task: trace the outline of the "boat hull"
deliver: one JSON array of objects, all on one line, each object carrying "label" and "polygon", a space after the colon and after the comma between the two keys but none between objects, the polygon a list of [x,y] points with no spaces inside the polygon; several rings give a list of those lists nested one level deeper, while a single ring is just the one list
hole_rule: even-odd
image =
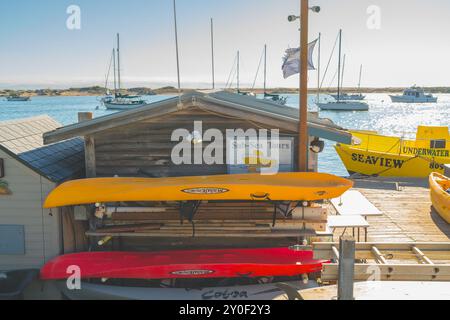
[{"label": "boat hull", "polygon": [[306,285],[299,281],[292,281],[281,284],[276,283],[225,287],[212,287],[191,289],[187,288],[149,288],[118,286],[114,286],[82,282],[79,290],[69,290],[65,281],[57,281],[57,286],[63,295],[70,300],[201,300],[205,301],[220,300],[224,301],[231,300],[256,300],[260,301],[271,300],[285,293],[281,288],[287,285],[295,290],[300,290],[310,288],[318,287],[317,282],[309,281]]},{"label": "boat hull", "polygon": [[313,252],[309,250],[300,251],[287,248],[263,248],[261,249],[233,249],[211,250],[194,250],[147,252],[88,252],[64,255],[51,260],[41,269],[40,276],[42,280],[61,280],[69,278],[72,274],[67,272],[71,266],[78,266],[81,279],[189,279],[257,277],[290,276],[319,272],[322,268],[322,261],[313,259]]},{"label": "boat hull", "polygon": [[7,100],[7,101],[12,102],[24,102],[29,101],[32,99],[29,97],[16,97],[12,98],[8,97]]},{"label": "boat hull", "polygon": [[344,102],[336,102],[322,103],[318,103],[318,107],[322,110],[335,111],[367,111],[369,110],[369,106],[368,104],[363,102],[350,101],[346,101]]},{"label": "boat hull", "polygon": [[147,104],[147,103],[132,104],[122,103],[124,104],[118,103],[112,103],[104,101],[103,104],[105,107],[106,108],[110,110],[128,110],[136,108],[141,107]]},{"label": "boat hull", "polygon": [[436,171],[444,173],[444,160],[440,159],[430,160],[432,159],[421,157],[417,157],[413,155],[403,155],[386,153],[364,150],[347,145],[337,144],[335,148],[345,167],[350,174],[354,173],[371,176],[392,177],[426,177],[432,172]]},{"label": "boat hull", "polygon": [[417,98],[405,96],[396,96],[390,95],[391,101],[394,103],[436,103],[437,101],[437,97],[419,97]]},{"label": "boat hull", "polygon": [[446,222],[450,224],[450,194],[445,191],[450,188],[450,179],[438,173],[434,172],[429,175],[430,196],[432,203],[433,207],[437,212]]},{"label": "boat hull", "polygon": [[62,184],[53,190],[47,198],[44,205],[46,208],[97,203],[147,201],[200,201],[204,200],[235,201],[263,201],[294,200],[311,201],[334,198],[339,196],[352,187],[353,183],[346,179],[325,173],[279,173],[275,175],[247,174],[186,177],[154,178],[98,178],[74,180]]},{"label": "boat hull", "polygon": [[[365,99],[365,97],[366,96],[357,94],[355,95],[350,95],[340,96],[339,99],[341,101],[361,101]],[[338,100],[338,95],[332,95],[333,98],[337,100]]]}]

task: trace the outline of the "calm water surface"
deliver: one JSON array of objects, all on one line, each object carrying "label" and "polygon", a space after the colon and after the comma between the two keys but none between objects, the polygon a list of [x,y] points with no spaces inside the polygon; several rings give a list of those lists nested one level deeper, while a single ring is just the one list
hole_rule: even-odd
[{"label": "calm water surface", "polygon": [[[342,112],[320,111],[320,117],[328,118],[344,128],[353,129],[375,130],[384,134],[400,136],[413,137],[417,126],[421,124],[428,125],[437,125],[450,126],[450,94],[443,94],[437,95],[439,99],[437,104],[392,104],[387,94],[368,94],[366,100],[370,106],[370,112]],[[65,125],[77,122],[77,113],[90,111],[97,117],[116,112],[107,110],[100,106],[100,97],[35,97],[29,102],[8,102],[4,99],[0,100],[0,121],[27,117],[44,114],[48,115]],[[327,141],[325,150],[319,157],[319,171],[341,175],[347,175],[346,171],[333,148],[333,143]],[[298,95],[288,95],[288,106],[298,107]],[[316,98],[313,94],[309,98],[309,110],[318,111],[315,104]],[[146,96],[145,99],[150,102],[160,101],[170,96]],[[321,101],[326,100],[328,96],[322,96]]]}]

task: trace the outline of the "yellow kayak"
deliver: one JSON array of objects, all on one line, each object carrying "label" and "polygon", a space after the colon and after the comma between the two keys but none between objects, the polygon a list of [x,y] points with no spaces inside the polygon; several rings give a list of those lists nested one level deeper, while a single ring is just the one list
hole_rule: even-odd
[{"label": "yellow kayak", "polygon": [[275,175],[248,174],[184,177],[156,178],[98,178],[75,180],[64,183],[53,190],[46,199],[44,206],[46,208],[98,203],[146,201],[179,201],[226,200],[238,201],[242,200],[277,201],[311,201],[334,198],[338,197],[353,186],[353,183],[349,180],[328,174],[320,173],[279,173]]},{"label": "yellow kayak", "polygon": [[445,191],[450,189],[450,179],[438,173],[433,173],[429,176],[430,192],[431,200],[434,208],[444,220],[448,223],[450,223],[450,194]]}]

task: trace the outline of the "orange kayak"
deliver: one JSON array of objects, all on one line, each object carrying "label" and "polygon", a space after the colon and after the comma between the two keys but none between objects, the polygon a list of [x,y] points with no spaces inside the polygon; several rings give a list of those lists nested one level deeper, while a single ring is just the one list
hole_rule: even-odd
[{"label": "orange kayak", "polygon": [[334,198],[338,197],[354,185],[351,181],[337,176],[321,173],[279,173],[275,175],[248,174],[184,177],[156,178],[95,178],[69,181],[60,185],[49,194],[44,204],[45,208],[99,203],[149,201],[201,201],[205,200],[216,201],[311,201]]}]

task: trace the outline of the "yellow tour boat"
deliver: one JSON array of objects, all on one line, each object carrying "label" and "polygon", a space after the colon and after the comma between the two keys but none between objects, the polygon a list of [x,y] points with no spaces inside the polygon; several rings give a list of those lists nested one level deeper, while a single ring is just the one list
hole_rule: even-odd
[{"label": "yellow tour boat", "polygon": [[428,177],[431,172],[444,173],[444,165],[450,163],[450,139],[448,127],[424,126],[418,126],[415,140],[409,140],[398,137],[385,136],[373,131],[351,131],[353,138],[353,145],[337,144],[335,147],[348,172],[352,174],[356,173],[371,176],[398,177]]},{"label": "yellow tour boat", "polygon": [[353,182],[349,180],[329,174],[319,173],[279,173],[275,175],[246,174],[185,177],[153,178],[95,178],[69,181],[62,184],[53,190],[48,196],[44,204],[45,208],[98,203],[146,201],[200,201],[204,200],[237,201],[278,201],[283,200],[290,201],[313,201],[338,197],[353,186]]},{"label": "yellow tour boat", "polygon": [[450,223],[450,194],[446,191],[450,189],[450,179],[438,173],[433,173],[429,176],[430,194],[431,200],[434,208],[444,220],[448,223]]}]

